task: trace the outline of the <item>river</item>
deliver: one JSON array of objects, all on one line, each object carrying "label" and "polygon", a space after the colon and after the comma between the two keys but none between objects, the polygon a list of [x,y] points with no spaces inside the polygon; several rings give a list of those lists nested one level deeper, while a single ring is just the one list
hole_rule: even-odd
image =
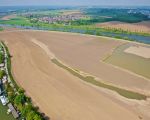
[{"label": "river", "polygon": [[[117,33],[107,32],[100,32],[100,35],[109,37],[122,38],[127,38],[134,41],[147,44],[150,44],[150,36],[146,36],[133,34]],[[46,30],[55,31],[70,32],[77,33],[86,34],[87,31],[83,29],[78,29],[70,28],[72,29],[59,28],[55,28],[51,27],[47,28],[38,27],[24,26],[12,25],[4,24],[0,24],[1,27],[10,27],[21,28],[26,29],[41,30]],[[94,30],[90,30],[89,32],[91,33],[89,34],[96,35],[96,31]]]}]

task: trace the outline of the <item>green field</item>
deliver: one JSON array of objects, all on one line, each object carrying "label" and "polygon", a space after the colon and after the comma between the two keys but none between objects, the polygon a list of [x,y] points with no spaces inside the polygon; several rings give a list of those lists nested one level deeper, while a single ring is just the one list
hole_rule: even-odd
[{"label": "green field", "polygon": [[31,23],[30,22],[27,18],[19,17],[15,17],[17,18],[13,18],[9,20],[0,20],[0,24],[6,24],[15,25],[19,25],[23,26],[23,25],[27,26],[31,26],[33,24]]},{"label": "green field", "polygon": [[7,106],[3,106],[0,102],[0,120],[15,120],[11,114],[9,115],[8,116],[7,112],[8,107]]},{"label": "green field", "polygon": [[111,56],[110,56],[104,60],[106,62],[110,64],[112,64],[116,66],[118,66],[122,68],[126,69],[135,73],[143,76],[150,79],[150,59],[146,59],[132,54],[125,53],[124,50],[131,46],[131,44],[127,44],[120,46],[114,50],[114,51]]},{"label": "green field", "polygon": [[59,10],[52,10],[50,11],[38,11],[30,12],[35,15],[49,16],[53,15],[56,16],[54,15],[59,15],[63,12]]},{"label": "green field", "polygon": [[0,27],[0,31],[3,31],[3,29],[4,28]]}]

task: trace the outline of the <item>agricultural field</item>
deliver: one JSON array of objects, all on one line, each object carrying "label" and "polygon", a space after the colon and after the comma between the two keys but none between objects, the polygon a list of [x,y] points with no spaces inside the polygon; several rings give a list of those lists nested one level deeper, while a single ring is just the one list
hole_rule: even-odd
[{"label": "agricultural field", "polygon": [[28,19],[21,17],[15,17],[13,18],[12,18],[8,20],[0,20],[0,24],[4,24],[17,25],[27,26],[31,26],[33,24],[31,23],[30,22]]},{"label": "agricultural field", "polygon": [[119,30],[120,29],[121,30],[135,32],[139,32],[150,33],[150,21],[141,22],[137,23],[127,23],[115,21],[111,22],[109,22],[99,23],[94,26],[104,28],[114,29],[118,29]]}]

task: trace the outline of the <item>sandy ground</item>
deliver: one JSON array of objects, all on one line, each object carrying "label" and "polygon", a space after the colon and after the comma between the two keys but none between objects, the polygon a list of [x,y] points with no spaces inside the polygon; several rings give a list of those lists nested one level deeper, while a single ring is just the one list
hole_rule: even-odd
[{"label": "sandy ground", "polygon": [[131,23],[126,23],[115,21],[111,22],[108,22],[95,24],[97,25],[95,26],[107,28],[109,27],[110,28],[115,28],[119,29],[128,30],[134,32],[143,32],[150,33],[150,22],[148,21],[141,22],[137,23],[133,23],[129,24]]},{"label": "sandy ground", "polygon": [[[18,34],[22,34],[25,38],[30,39],[35,39],[41,42],[47,46],[52,53],[54,53],[56,57],[66,64],[76,69],[78,69],[86,73],[88,73],[97,77],[106,82],[117,85],[117,86],[136,91],[150,95],[150,80],[146,79],[142,77],[127,71],[119,69],[115,66],[110,65],[103,62],[101,61],[111,53],[117,46],[125,43],[124,41],[120,41],[116,40],[116,41],[109,39],[104,38],[102,37],[98,37],[83,35],[72,34],[55,32],[41,32],[35,31],[37,32],[31,31],[33,32],[24,31],[20,31],[22,32],[16,32],[12,38],[16,38]],[[6,34],[9,35],[9,32]]]},{"label": "sandy ground", "polygon": [[[47,53],[42,48],[46,46],[43,43],[40,47],[39,44],[42,42],[37,42],[40,38],[35,39],[36,37],[33,38],[32,34],[36,34],[46,39],[48,38],[51,39],[55,36],[60,36],[60,40],[70,44],[72,47],[74,43],[69,43],[68,39],[64,41],[65,37],[61,38],[62,34],[58,33],[54,34],[55,33],[48,33],[50,34],[37,32],[31,32],[29,35],[29,32],[15,32],[13,33],[0,33],[0,39],[3,39],[7,44],[11,52],[12,58],[12,63],[13,73],[15,78],[20,85],[25,89],[27,93],[46,115],[50,116],[51,120],[101,120],[99,119],[106,120],[139,120],[139,114],[134,113],[131,108],[127,106],[122,104],[122,105],[116,102],[103,94],[103,92],[94,87],[91,86],[84,83],[79,79],[70,74],[52,63]],[[75,40],[80,44],[85,44],[79,40]],[[42,36],[42,34],[50,35],[51,37],[46,36]],[[83,38],[80,36],[81,40]],[[90,37],[89,39],[93,40]]]},{"label": "sandy ground", "polygon": [[139,46],[132,46],[130,47],[125,50],[124,51],[124,52],[132,54],[137,55],[144,58],[150,58],[150,48]]},{"label": "sandy ground", "polygon": [[93,75],[97,77],[106,82],[120,86],[124,88],[129,89],[143,93],[148,94],[150,94],[150,81],[134,74],[132,74],[126,71],[118,69],[118,68],[111,65],[105,63],[101,61],[104,57],[108,55],[111,51],[119,45],[123,44],[125,42],[119,41],[109,40],[107,39],[89,36],[72,34],[62,33],[52,32],[46,33],[48,32],[24,32],[23,35],[24,36],[28,38],[33,38],[38,40],[42,42],[46,45],[47,45],[50,50],[54,53],[56,57],[66,64],[72,67]]},{"label": "sandy ground", "polygon": [[[31,31],[33,32],[24,31],[18,32],[16,31],[11,38],[15,38],[20,34],[26,38],[29,39],[35,39],[41,42],[47,46],[52,53],[54,53],[56,57],[62,61],[64,63],[72,67],[73,68],[78,69],[83,72],[88,73],[98,78],[103,81],[110,83],[108,84],[113,84],[123,88],[128,89],[135,91],[136,91],[150,95],[150,80],[138,75],[133,73],[108,64],[104,63],[102,60],[106,57],[118,46],[125,43],[125,41],[121,41],[108,39],[102,37],[98,37],[83,35],[73,34],[54,32],[45,32],[35,31],[37,32]],[[9,32],[6,34],[9,35]]]}]

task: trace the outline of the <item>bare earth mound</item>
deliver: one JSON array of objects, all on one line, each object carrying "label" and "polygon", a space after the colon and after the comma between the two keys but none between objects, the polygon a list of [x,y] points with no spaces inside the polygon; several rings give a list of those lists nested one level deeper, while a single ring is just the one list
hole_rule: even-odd
[{"label": "bare earth mound", "polygon": [[[49,51],[51,51],[57,57],[66,63],[72,66],[82,70],[88,73],[92,73],[102,79],[108,82],[112,82],[114,84],[127,87],[131,89],[137,90],[141,91],[143,89],[148,90],[150,89],[150,85],[149,81],[139,77],[117,69],[117,68],[108,65],[100,61],[107,54],[111,51],[116,47],[125,42],[110,40],[89,36],[71,34],[55,32],[24,31],[18,32],[6,32],[0,33],[0,39],[4,40],[7,44],[11,52],[12,58],[12,65],[14,76],[17,81],[26,91],[29,96],[31,96],[34,101],[46,115],[50,116],[52,120],[114,120],[139,120],[139,114],[133,112],[131,108],[127,105],[122,104],[116,100],[114,100],[106,95],[99,89],[86,84],[76,77],[52,63],[50,59],[51,57]],[[48,45],[49,50],[47,48]]]}]

